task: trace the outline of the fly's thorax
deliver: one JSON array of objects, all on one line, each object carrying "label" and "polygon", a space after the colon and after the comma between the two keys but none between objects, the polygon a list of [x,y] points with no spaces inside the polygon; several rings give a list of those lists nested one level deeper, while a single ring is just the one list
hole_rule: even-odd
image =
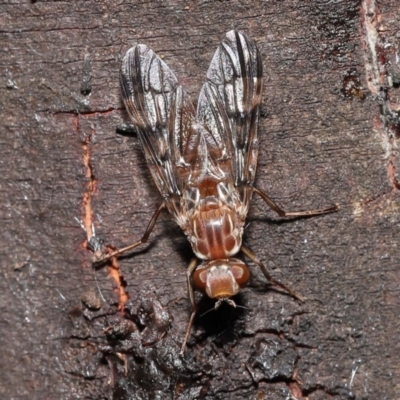
[{"label": "fly's thorax", "polygon": [[188,188],[184,196],[188,219],[187,227],[185,230],[196,256],[204,260],[224,259],[234,256],[240,250],[242,239],[244,219],[238,213],[238,209],[240,201],[235,187],[229,181],[219,181],[209,177],[205,178],[195,187]]},{"label": "fly's thorax", "polygon": [[243,223],[238,220],[236,211],[218,201],[210,201],[204,203],[190,219],[191,230],[190,241],[194,252],[199,259],[207,260],[224,259],[236,255],[239,251],[242,243]]},{"label": "fly's thorax", "polygon": [[227,299],[237,294],[241,287],[245,286],[251,276],[248,268],[241,260],[233,258],[203,262],[193,275],[193,281],[198,289],[205,292],[210,298],[217,299]]}]

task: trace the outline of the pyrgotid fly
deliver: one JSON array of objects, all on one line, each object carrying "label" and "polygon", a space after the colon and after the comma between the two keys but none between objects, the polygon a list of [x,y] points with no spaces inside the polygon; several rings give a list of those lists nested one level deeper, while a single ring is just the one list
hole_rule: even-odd
[{"label": "pyrgotid fly", "polygon": [[182,347],[183,353],[196,313],[196,306],[193,284],[216,301],[215,309],[224,301],[235,307],[235,302],[231,299],[249,280],[250,272],[243,261],[234,257],[241,252],[260,267],[267,280],[286,291],[295,298],[300,298],[294,291],[273,278],[251,250],[242,244],[244,226],[253,193],[258,194],[268,206],[282,217],[294,217],[311,216],[338,211],[337,205],[322,209],[296,212],[285,212],[266,194],[254,186],[258,154],[258,138],[257,133],[260,103],[262,99],[262,64],[260,54],[254,42],[242,32],[230,31],[225,35],[216,52],[207,73],[207,79],[201,90],[196,110],[175,76],[164,62],[146,45],[137,45],[128,51],[122,62],[120,81],[123,101],[130,117],[137,130],[150,172],[163,198],[163,202],[155,212],[142,238],[136,243],[98,258],[96,262],[119,255],[146,242],[162,210],[167,209],[187,236],[196,257],[191,262],[187,271],[187,284],[192,310]]}]

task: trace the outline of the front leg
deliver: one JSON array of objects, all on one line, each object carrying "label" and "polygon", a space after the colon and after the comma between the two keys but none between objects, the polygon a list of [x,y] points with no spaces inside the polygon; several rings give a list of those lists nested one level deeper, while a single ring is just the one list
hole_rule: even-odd
[{"label": "front leg", "polygon": [[195,257],[190,263],[186,273],[187,282],[187,286],[192,310],[188,325],[186,331],[183,343],[181,349],[180,354],[183,355],[191,330],[197,310],[197,305],[196,305],[194,292],[191,279],[193,273],[198,265],[198,261]]},{"label": "front leg", "polygon": [[299,295],[294,291],[288,287],[272,277],[268,271],[265,265],[261,263],[261,262],[252,251],[248,248],[242,245],[240,250],[252,261],[259,266],[262,272],[268,281],[269,281],[274,285],[282,289],[294,298],[302,302],[306,301],[305,300],[304,298]]}]

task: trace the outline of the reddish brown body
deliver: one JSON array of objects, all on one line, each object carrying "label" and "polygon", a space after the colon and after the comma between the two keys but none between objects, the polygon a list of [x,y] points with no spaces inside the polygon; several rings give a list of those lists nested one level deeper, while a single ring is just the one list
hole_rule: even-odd
[{"label": "reddish brown body", "polygon": [[199,200],[198,204],[190,218],[189,222],[190,230],[185,229],[190,241],[196,256],[203,260],[212,260],[228,258],[238,253],[241,245],[244,221],[240,218],[234,205],[227,203],[225,198],[218,191],[218,186],[225,187],[225,183],[207,179],[199,184]]},{"label": "reddish brown body", "polygon": [[247,282],[250,276],[247,266],[241,261],[232,257],[238,253],[242,244],[243,227],[245,218],[239,197],[228,182],[220,181],[207,177],[195,188],[190,188],[188,192],[189,198],[196,198],[195,207],[186,211],[187,218],[180,220],[181,226],[188,237],[194,252],[199,259],[204,260],[193,276],[193,280],[197,288],[206,292],[209,297],[224,300],[234,296]]},{"label": "reddish brown body", "polygon": [[[188,280],[193,273],[194,284],[213,298],[225,301],[237,293],[249,278],[249,271],[243,262],[233,257],[241,250],[243,229],[253,190],[258,151],[257,128],[262,89],[262,64],[259,52],[254,42],[242,32],[231,31],[227,33],[214,56],[207,74],[207,79],[200,93],[196,112],[188,97],[174,75],[166,65],[154,52],[144,45],[139,45],[129,50],[122,63],[121,80],[122,97],[128,112],[137,129],[150,171],[158,188],[164,199],[164,204],[188,237],[195,254],[202,262],[196,271],[197,263],[189,265]],[[161,207],[148,226],[152,229]],[[194,297],[190,292],[193,309],[195,308]]]}]

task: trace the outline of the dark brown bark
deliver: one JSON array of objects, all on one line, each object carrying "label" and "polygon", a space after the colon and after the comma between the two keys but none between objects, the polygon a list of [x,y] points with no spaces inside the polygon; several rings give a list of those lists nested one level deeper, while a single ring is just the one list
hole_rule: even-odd
[{"label": "dark brown bark", "polygon": [[[288,1],[260,2],[98,2],[4,2],[0,7],[1,76],[0,101],[2,122],[0,171],[2,231],[0,349],[2,357],[0,396],[5,399],[168,399],[224,399],[228,398],[305,399],[396,399],[400,392],[399,306],[400,259],[397,245],[400,236],[399,183],[399,45],[400,7],[397,1]],[[303,305],[267,286],[261,272],[253,266],[251,283],[237,300],[249,310],[220,309],[197,319],[185,356],[179,357],[179,348],[191,310],[185,286],[185,271],[192,253],[184,236],[166,214],[161,217],[147,246],[109,266],[94,270],[91,264],[92,253],[85,249],[85,234],[74,218],[82,219],[88,229],[93,221],[97,235],[118,248],[139,239],[161,199],[150,178],[136,137],[119,133],[128,121],[120,101],[118,73],[121,58],[131,45],[144,42],[162,56],[195,100],[209,63],[223,33],[234,28],[247,32],[257,43],[262,54],[265,79],[257,185],[288,211],[340,204],[341,212],[316,218],[282,221],[255,198],[244,242],[270,267],[271,274],[308,299]],[[213,305],[204,298],[199,302],[203,313]],[[124,302],[127,297],[124,316],[118,309]]]}]

